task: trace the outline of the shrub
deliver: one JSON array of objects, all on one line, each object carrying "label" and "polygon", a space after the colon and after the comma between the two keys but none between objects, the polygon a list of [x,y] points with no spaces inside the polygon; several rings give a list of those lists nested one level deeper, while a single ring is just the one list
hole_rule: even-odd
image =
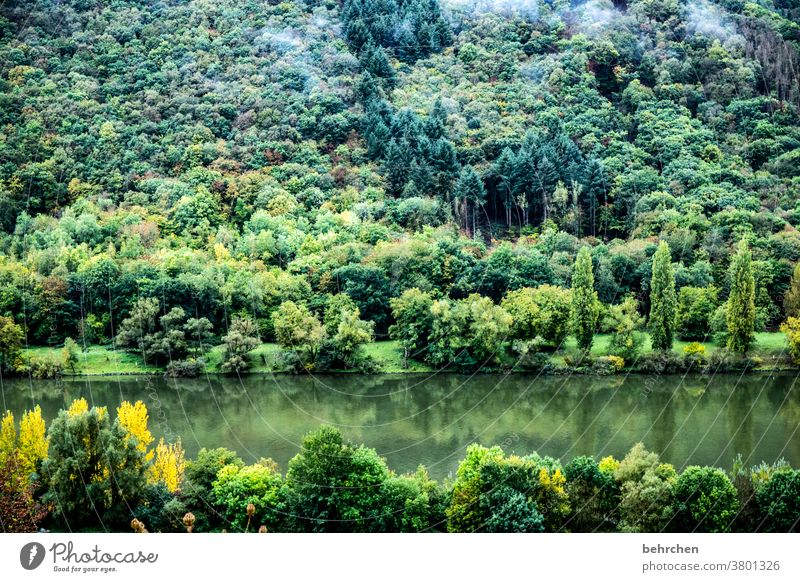
[{"label": "shrub", "polygon": [[712,533],[728,531],[739,508],[739,503],[736,490],[728,477],[722,470],[711,467],[692,466],[685,469],[677,480],[673,489],[676,513],[672,527],[681,532],[705,532]]},{"label": "shrub", "polygon": [[205,369],[205,360],[201,358],[191,358],[184,360],[179,360],[171,362],[166,366],[165,375],[168,378],[180,378],[178,377],[193,378],[199,376]]},{"label": "shrub", "polygon": [[800,318],[796,317],[789,317],[786,322],[781,324],[780,329],[786,336],[786,339],[791,357],[794,363],[800,364]]},{"label": "shrub", "polygon": [[29,373],[35,379],[56,379],[61,378],[63,371],[63,362],[51,355],[38,356],[36,355],[31,355],[26,358],[25,365],[19,370],[24,373]]},{"label": "shrub", "polygon": [[625,362],[623,358],[612,355],[607,356],[603,356],[596,358],[592,364],[592,370],[595,374],[603,376],[604,375],[612,375],[617,373],[624,368]]},{"label": "shrub", "polygon": [[659,351],[646,354],[639,360],[640,368],[644,371],[659,374],[668,374],[678,372],[684,369],[685,365],[683,359],[676,353],[669,351]]},{"label": "shrub", "polygon": [[692,367],[702,367],[706,362],[705,352],[706,352],[704,345],[697,342],[692,342],[683,348],[684,356],[684,361],[687,368]]},{"label": "shrub", "polygon": [[628,297],[619,305],[610,306],[606,319],[606,324],[612,334],[609,349],[610,353],[632,363],[638,359],[645,336],[637,330],[644,324],[644,318],[639,315],[637,302],[634,298]]},{"label": "shrub", "polygon": [[707,287],[684,287],[679,290],[676,323],[677,333],[680,338],[690,340],[702,340],[708,337],[711,332],[711,321],[718,304],[718,290],[712,286]]},{"label": "shrub", "polygon": [[764,531],[775,532],[796,532],[800,526],[800,470],[783,470],[775,472],[766,484],[757,490],[756,499],[760,511],[761,527]]}]

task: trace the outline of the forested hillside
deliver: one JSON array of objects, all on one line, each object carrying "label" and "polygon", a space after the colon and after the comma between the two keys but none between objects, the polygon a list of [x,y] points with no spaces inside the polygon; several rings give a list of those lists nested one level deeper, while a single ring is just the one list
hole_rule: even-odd
[{"label": "forested hillside", "polygon": [[[752,252],[756,330],[773,329],[800,309],[800,296],[783,301],[800,254],[800,148],[798,67],[800,63],[800,4],[795,0],[588,0],[344,0],[278,2],[250,0],[28,0],[4,2],[0,8],[0,326],[6,339],[18,328],[26,345],[61,345],[68,336],[83,346],[114,341],[157,362],[192,353],[191,337],[212,345],[225,338],[230,371],[245,369],[244,357],[259,340],[301,346],[313,361],[326,340],[335,339],[339,364],[350,365],[356,347],[371,338],[397,337],[414,352],[412,303],[433,317],[427,344],[453,330],[477,340],[472,360],[485,362],[496,333],[560,344],[570,325],[546,321],[535,330],[522,329],[513,315],[526,308],[523,289],[534,288],[537,310],[569,313],[573,270],[580,248],[590,249],[590,283],[602,305],[597,326],[633,328],[650,310],[654,252],[664,240],[678,299],[678,336],[700,340],[724,325],[735,246],[744,238]],[[429,346],[426,361],[444,365],[461,346]],[[9,371],[16,366],[8,351],[0,362]]]}]

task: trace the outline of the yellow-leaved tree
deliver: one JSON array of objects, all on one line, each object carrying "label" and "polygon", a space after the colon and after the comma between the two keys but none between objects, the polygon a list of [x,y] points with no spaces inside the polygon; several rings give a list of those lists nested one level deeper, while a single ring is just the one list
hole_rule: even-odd
[{"label": "yellow-leaved tree", "polygon": [[0,423],[0,461],[4,460],[14,449],[16,446],[17,435],[15,426],[13,413],[10,411],[6,411]]},{"label": "yellow-leaved tree", "polygon": [[145,454],[145,461],[148,462],[152,460],[154,454],[152,450],[148,452],[148,448],[154,439],[147,426],[149,417],[146,405],[141,401],[136,401],[135,405],[127,401],[123,401],[117,409],[117,416],[121,424],[131,438],[135,439],[138,449]]},{"label": "yellow-leaved tree", "polygon": [[88,403],[84,397],[73,401],[67,411],[69,417],[74,417],[79,416],[84,413],[89,411]]},{"label": "yellow-leaved tree", "polygon": [[182,481],[185,465],[185,455],[180,440],[173,444],[167,444],[162,437],[155,449],[155,459],[150,472],[150,482],[155,483],[163,482],[170,492],[174,492],[179,488]]},{"label": "yellow-leaved tree", "polygon": [[23,415],[20,423],[17,447],[21,454],[25,464],[25,470],[29,473],[35,470],[37,463],[46,459],[48,452],[48,443],[46,433],[45,421],[42,417],[41,409],[38,404],[33,411],[26,411]]}]

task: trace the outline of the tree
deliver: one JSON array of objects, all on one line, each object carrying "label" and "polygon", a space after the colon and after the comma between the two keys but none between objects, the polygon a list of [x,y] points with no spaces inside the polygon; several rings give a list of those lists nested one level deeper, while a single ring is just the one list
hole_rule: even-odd
[{"label": "tree", "polygon": [[784,296],[783,304],[785,313],[787,317],[797,317],[800,313],[800,263],[798,263],[793,270],[789,286]]},{"label": "tree", "polygon": [[673,490],[675,509],[675,516],[671,527],[679,532],[704,532],[713,533],[729,531],[731,524],[739,509],[739,503],[736,490],[727,475],[719,469],[711,467],[690,466],[685,469],[675,483]]},{"label": "tree", "polygon": [[738,244],[736,253],[732,259],[729,272],[731,289],[727,305],[727,321],[728,335],[727,348],[735,352],[746,353],[754,341],[755,311],[755,283],[752,268],[752,257],[747,241],[743,238]]},{"label": "tree", "polygon": [[220,469],[212,486],[211,493],[213,502],[222,508],[222,514],[227,527],[239,532],[255,531],[260,525],[265,525],[272,530],[282,517],[278,511],[281,501],[282,479],[275,463],[267,458],[250,466],[226,465]]},{"label": "tree", "polygon": [[210,531],[222,525],[221,512],[213,502],[212,493],[213,483],[217,480],[217,475],[223,467],[229,466],[244,467],[244,462],[233,451],[223,448],[210,449],[202,448],[194,459],[187,462],[185,468],[184,480],[181,493],[185,511],[191,511],[195,517],[194,530],[199,532]]},{"label": "tree", "polygon": [[713,286],[703,288],[686,286],[681,288],[678,297],[676,320],[676,326],[677,334],[681,339],[702,341],[708,338],[711,333],[711,321],[718,304],[718,290]]},{"label": "tree", "polygon": [[634,297],[627,297],[621,304],[610,306],[606,324],[612,333],[609,345],[609,353],[622,358],[629,364],[633,364],[638,357],[645,337],[639,330],[644,322],[644,318],[639,314],[637,302]]},{"label": "tree", "polygon": [[483,181],[471,166],[465,166],[461,171],[454,192],[454,198],[462,200],[462,210],[461,214],[464,226],[468,236],[475,236],[477,228],[477,209],[484,204],[486,196]]},{"label": "tree", "polygon": [[133,442],[138,450],[144,455],[146,460],[149,461],[153,459],[153,451],[147,451],[154,438],[148,428],[148,422],[149,416],[146,405],[140,400],[132,404],[127,401],[123,401],[117,409],[117,418],[120,424],[127,434],[129,441]]},{"label": "tree", "polygon": [[616,524],[616,514],[619,501],[619,490],[612,476],[608,473],[601,471],[600,466],[592,457],[579,456],[572,459],[564,468],[564,472],[566,479],[566,489],[570,500],[571,512],[566,525],[571,531],[580,532],[586,532],[613,531]]},{"label": "tree", "polygon": [[613,472],[615,480],[620,488],[621,497],[619,507],[620,521],[618,530],[632,532],[662,532],[673,517],[672,498],[672,488],[677,475],[672,465],[660,463],[657,454],[647,451],[641,443],[637,443],[619,464]]},{"label": "tree", "polygon": [[770,532],[796,532],[800,526],[800,470],[781,470],[773,474],[767,483],[757,490],[756,499],[760,514],[759,530]]},{"label": "tree", "polygon": [[73,374],[75,373],[75,367],[78,362],[80,350],[76,341],[69,337],[64,340],[64,345],[61,352],[62,362],[64,367],[68,367]]},{"label": "tree", "polygon": [[155,454],[151,468],[149,479],[151,483],[159,484],[163,484],[169,492],[174,492],[178,490],[183,480],[185,467],[185,454],[180,440],[174,443],[166,444],[162,436],[154,451]]},{"label": "tree", "polygon": [[0,316],[0,371],[5,372],[14,372],[20,363],[21,352],[24,336],[22,328],[13,321],[10,317]]},{"label": "tree", "polygon": [[19,468],[25,471],[27,476],[38,470],[41,462],[47,459],[49,446],[46,436],[46,429],[40,406],[36,405],[32,411],[26,411],[20,420],[19,433],[17,440],[17,449],[20,454],[20,459],[22,463]]},{"label": "tree", "polygon": [[159,304],[157,299],[153,298],[139,298],[131,309],[129,317],[123,320],[117,332],[116,341],[117,345],[121,347],[138,347],[144,359],[146,356],[146,347],[145,338],[156,332],[156,317],[159,311]]},{"label": "tree", "polygon": [[338,293],[334,295],[331,295],[326,305],[323,320],[327,334],[332,337],[337,331],[340,323],[346,313],[358,309],[351,297],[344,293]]},{"label": "tree", "polygon": [[526,457],[506,456],[499,447],[487,448],[475,444],[468,446],[466,456],[459,466],[453,486],[452,501],[447,510],[448,532],[529,532],[556,531],[560,528],[569,509],[563,473],[557,461],[533,454]]},{"label": "tree", "polygon": [[326,329],[310,311],[307,306],[290,301],[281,304],[273,315],[273,320],[276,339],[281,346],[300,354],[306,367],[313,366],[327,336]]},{"label": "tree", "polygon": [[251,364],[248,358],[248,353],[257,347],[260,343],[256,326],[249,318],[238,317],[233,319],[228,332],[223,338],[224,352],[222,367],[223,371],[237,374],[249,368]]},{"label": "tree", "polygon": [[509,334],[512,319],[503,308],[494,304],[489,298],[473,294],[459,302],[445,299],[434,301],[431,307],[432,322],[427,354],[427,361],[436,366],[452,365],[458,368],[470,369],[498,362]]},{"label": "tree", "polygon": [[62,526],[71,530],[85,528],[120,527],[131,519],[129,508],[138,504],[146,488],[146,475],[148,468],[143,452],[138,448],[135,439],[131,439],[118,419],[112,423],[106,409],[95,407],[87,410],[84,402],[60,412],[49,428],[49,458],[43,463],[41,472],[45,488],[43,500],[54,506],[54,517]]},{"label": "tree", "polygon": [[210,320],[205,317],[199,318],[190,318],[185,322],[184,331],[186,335],[190,340],[193,346],[194,357],[196,358],[203,352],[207,342],[212,336],[213,325]]},{"label": "tree", "polygon": [[406,366],[409,358],[421,360],[427,359],[428,344],[433,324],[433,317],[431,310],[433,303],[432,293],[424,292],[417,288],[407,289],[400,297],[391,299],[390,304],[395,322],[389,329],[390,336],[399,341],[403,349],[404,362]]},{"label": "tree", "polygon": [[358,355],[362,346],[374,340],[374,323],[359,319],[360,313],[358,307],[344,312],[331,341],[335,351],[339,354],[346,367],[353,367],[359,360]]},{"label": "tree", "polygon": [[786,336],[787,343],[789,347],[789,351],[793,361],[796,363],[800,363],[800,318],[794,317],[789,317],[786,322],[781,324],[780,329]]},{"label": "tree", "polygon": [[588,247],[582,247],[577,256],[572,277],[572,307],[573,327],[579,349],[587,351],[591,348],[598,315],[598,304],[597,293],[594,289],[594,280],[591,255]]},{"label": "tree", "polygon": [[364,319],[375,323],[376,333],[381,334],[387,331],[390,308],[389,301],[391,296],[390,291],[390,282],[382,270],[372,265],[351,264],[337,269],[333,274],[334,279],[338,281],[343,292],[350,296],[360,311],[360,314]]},{"label": "tree", "polygon": [[131,310],[130,316],[124,319],[117,334],[116,341],[117,345],[124,348],[133,348],[140,352],[146,363],[161,364],[182,359],[187,353],[184,329],[185,311],[179,307],[175,307],[165,314],[158,318],[159,302],[154,298],[139,298]]},{"label": "tree", "polygon": [[666,241],[661,241],[653,257],[652,272],[650,287],[650,313],[649,322],[653,350],[666,351],[672,350],[675,326],[676,304],[677,304],[674,275],[672,269],[670,248]]},{"label": "tree", "polygon": [[512,317],[511,334],[515,339],[530,340],[539,337],[555,347],[560,347],[570,330],[571,294],[569,290],[547,284],[534,288],[527,287],[508,292],[501,305]]},{"label": "tree", "polygon": [[441,531],[446,518],[445,513],[448,496],[446,489],[431,479],[424,467],[420,466],[413,475],[392,475],[383,483],[381,494],[383,510],[378,518],[380,525],[375,529],[386,532],[420,532]]},{"label": "tree", "polygon": [[286,480],[286,512],[291,518],[293,528],[299,531],[318,532],[365,532],[374,531],[382,525],[379,517],[385,513],[381,496],[382,487],[390,475],[385,463],[374,450],[361,446],[357,447],[344,440],[339,430],[324,426],[304,438],[301,452],[290,460]]}]

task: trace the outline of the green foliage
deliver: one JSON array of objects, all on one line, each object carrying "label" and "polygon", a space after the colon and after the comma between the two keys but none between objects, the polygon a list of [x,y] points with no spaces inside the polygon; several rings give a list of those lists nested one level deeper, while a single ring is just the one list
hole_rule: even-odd
[{"label": "green foliage", "polygon": [[789,317],[786,322],[782,323],[780,329],[786,336],[786,340],[792,360],[796,363],[800,363],[800,318],[794,317]]},{"label": "green foliage", "polygon": [[[241,532],[254,531],[264,524],[270,531],[281,517],[276,513],[280,500],[279,494],[282,484],[282,479],[274,463],[267,459],[254,465],[242,466],[236,464],[226,465],[217,472],[216,479],[212,484],[211,495],[212,502],[222,508],[222,516],[227,529]],[[254,508],[251,516],[248,511],[248,504],[253,504]]]},{"label": "green foliage", "polygon": [[426,293],[416,288],[413,288],[405,291],[402,295],[391,300],[392,315],[395,322],[389,329],[391,337],[398,340],[403,348],[404,361],[410,358],[423,360],[427,357],[428,344],[433,324],[433,315],[431,309],[433,305],[433,298],[430,293]]},{"label": "green foliage", "polygon": [[676,513],[671,527],[676,531],[705,532],[711,533],[729,531],[731,524],[739,509],[739,501],[737,497],[736,490],[726,474],[718,468],[691,466],[684,470],[674,484],[673,493]]},{"label": "green foliage", "polygon": [[445,513],[448,497],[446,489],[430,479],[425,468],[420,466],[415,474],[399,476],[392,475],[383,483],[381,494],[383,502],[382,514],[377,518],[380,523],[380,531],[393,532],[421,532],[440,531],[446,522]]},{"label": "green foliage", "polygon": [[196,518],[194,530],[198,532],[208,531],[222,526],[221,513],[213,503],[212,492],[213,485],[217,478],[217,475],[223,467],[243,468],[244,463],[234,452],[224,448],[209,449],[201,448],[196,458],[187,462],[185,470],[185,478],[182,490],[181,501],[182,517],[187,511],[191,511]]},{"label": "green foliage", "polygon": [[14,371],[21,363],[20,359],[24,336],[21,327],[14,323],[13,319],[0,316],[0,367],[4,373]]},{"label": "green foliage", "polygon": [[711,321],[718,304],[718,290],[712,286],[704,288],[686,286],[680,289],[678,296],[676,320],[676,329],[678,337],[685,340],[706,340],[712,332]]},{"label": "green foliage", "polygon": [[591,256],[588,247],[582,247],[577,255],[572,277],[572,313],[574,330],[579,348],[583,350],[589,350],[592,346],[596,323],[598,318],[597,300],[597,293],[594,289],[594,279]]},{"label": "green foliage", "polygon": [[619,489],[612,476],[608,473],[602,471],[599,465],[592,457],[579,456],[572,459],[564,468],[564,473],[567,480],[566,488],[572,510],[566,524],[567,528],[574,531],[591,532],[613,531],[617,519],[616,514],[619,501]]},{"label": "green foliage", "polygon": [[639,357],[644,339],[644,334],[639,331],[644,323],[644,318],[639,314],[636,299],[628,296],[621,304],[610,306],[608,315],[606,319],[606,325],[612,334],[609,346],[610,353],[621,358],[630,365],[634,364]]},{"label": "green foliage", "polygon": [[343,313],[334,334],[330,340],[334,349],[346,368],[354,368],[359,361],[363,361],[362,346],[374,340],[374,323],[360,319],[360,312],[357,307]]},{"label": "green foliage", "polygon": [[448,530],[452,532],[530,532],[555,531],[561,527],[569,509],[564,477],[557,461],[534,454],[527,457],[505,456],[499,447],[486,448],[478,445],[469,445],[467,455],[459,466],[453,487],[452,500],[447,510]]},{"label": "green foliage", "polygon": [[[281,304],[272,317],[277,341],[283,347],[301,354],[304,366],[312,369],[327,336],[326,329],[304,304],[297,304],[292,301],[288,301]],[[341,319],[336,328],[341,324]]]},{"label": "green foliage", "polygon": [[511,334],[514,339],[531,340],[539,337],[555,347],[560,347],[570,330],[570,324],[571,294],[569,290],[547,284],[534,288],[524,288],[515,290],[508,293],[503,300],[501,306],[512,317]]},{"label": "green foliage", "polygon": [[231,373],[239,373],[248,369],[251,364],[247,354],[259,345],[258,331],[254,323],[249,318],[239,317],[233,320],[227,334],[223,337],[224,351],[224,360],[222,364],[223,371]]},{"label": "green foliage", "polygon": [[783,303],[784,311],[787,317],[796,317],[800,315],[800,264],[796,264],[792,273],[790,285],[784,296]]},{"label": "green foliage", "polygon": [[428,361],[435,366],[453,365],[457,368],[473,369],[477,367],[488,366],[499,362],[512,320],[510,315],[501,307],[496,305],[488,298],[473,294],[465,299],[457,301],[443,299],[434,301],[430,308],[432,316],[431,332],[428,344]]},{"label": "green foliage", "polygon": [[658,455],[647,451],[641,443],[637,443],[614,470],[614,478],[620,488],[620,497],[619,512],[620,518],[619,529],[623,531],[638,532],[663,532],[671,521],[674,514],[672,488],[677,475],[673,467],[659,462]]},{"label": "green foliage", "polygon": [[127,508],[137,506],[145,492],[147,468],[144,452],[137,447],[137,440],[128,438],[128,434],[118,419],[112,423],[107,409],[94,407],[87,410],[61,411],[48,429],[49,447],[48,457],[41,469],[45,491],[42,500],[53,505],[53,518],[63,527],[71,529],[112,527],[119,528],[131,519]]},{"label": "green foliage", "polygon": [[755,309],[755,285],[752,267],[751,252],[746,240],[742,239],[738,244],[736,253],[732,258],[729,272],[731,289],[727,305],[727,322],[728,336],[727,347],[734,352],[746,353],[754,341]]},{"label": "green foliage", "polygon": [[759,530],[773,532],[796,532],[800,521],[800,471],[782,470],[773,474],[767,483],[758,489],[756,499],[760,512],[761,521],[758,525]]},{"label": "green foliage", "polygon": [[298,531],[319,532],[339,532],[343,531],[364,532],[375,531],[379,528],[381,516],[385,513],[381,500],[381,490],[390,475],[385,463],[373,450],[361,446],[357,447],[345,442],[340,432],[332,427],[323,427],[304,438],[301,452],[290,461],[286,479],[285,511],[292,521],[292,527]]},{"label": "green foliage", "polygon": [[69,337],[64,340],[64,345],[61,353],[63,366],[70,369],[73,374],[75,373],[75,367],[79,360],[79,355],[80,351],[76,341]]},{"label": "green foliage", "polygon": [[653,256],[652,275],[650,285],[650,312],[649,323],[651,334],[651,341],[653,349],[663,351],[671,350],[675,331],[676,303],[675,283],[669,245],[663,240]]}]

